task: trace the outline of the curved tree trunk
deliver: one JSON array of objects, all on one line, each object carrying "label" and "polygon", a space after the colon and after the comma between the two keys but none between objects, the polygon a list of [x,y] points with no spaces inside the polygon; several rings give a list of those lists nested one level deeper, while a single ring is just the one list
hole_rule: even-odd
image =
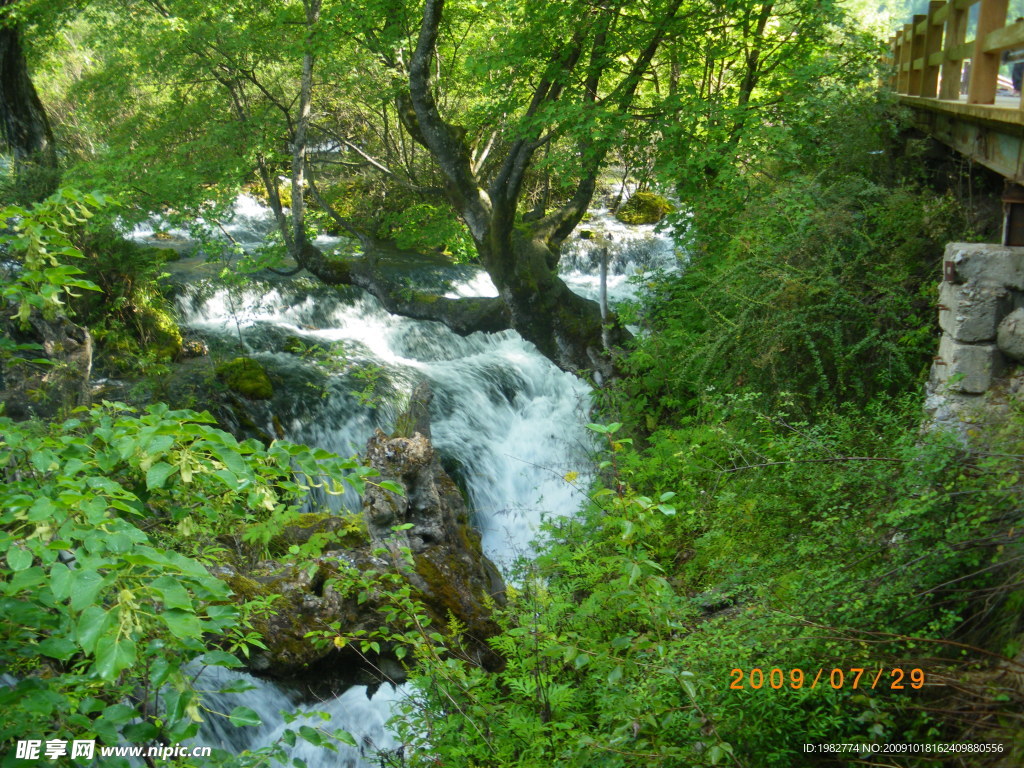
[{"label": "curved tree trunk", "polygon": [[2,125],[4,145],[13,157],[21,195],[27,199],[40,199],[55,191],[59,178],[53,136],[46,114],[29,75],[21,39],[21,29],[16,25],[5,25],[8,7],[13,4],[13,0],[0,0],[0,121]]}]

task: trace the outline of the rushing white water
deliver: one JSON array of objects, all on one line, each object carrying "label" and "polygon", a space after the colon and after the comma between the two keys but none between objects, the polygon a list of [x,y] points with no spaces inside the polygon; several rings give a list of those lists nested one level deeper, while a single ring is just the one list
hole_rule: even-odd
[{"label": "rushing white water", "polygon": [[[217,667],[207,667],[196,677],[196,686],[203,694],[203,702],[210,710],[227,713],[242,701],[260,717],[261,726],[234,727],[224,718],[209,718],[195,744],[236,754],[281,742],[286,728],[298,732],[303,726],[328,733],[341,729],[353,735],[359,746],[337,745],[337,752],[330,753],[301,737],[288,749],[289,761],[299,758],[311,766],[330,766],[334,768],[362,768],[368,765],[379,765],[376,756],[395,752],[401,746],[386,725],[395,704],[401,696],[401,690],[385,684],[370,696],[366,686],[353,686],[337,697],[313,703],[298,703],[278,687],[250,676]],[[282,711],[298,716],[288,724],[281,716]],[[248,688],[244,693],[221,693],[222,689]]]},{"label": "rushing white water", "polygon": [[[282,279],[240,290],[185,291],[179,303],[185,325],[232,355],[242,346],[283,382],[265,413],[268,433],[273,412],[289,438],[347,455],[360,452],[375,427],[390,428],[407,395],[420,380],[429,380],[434,396],[431,411],[433,443],[468,491],[486,554],[505,571],[518,556],[527,555],[544,517],[571,514],[580,507],[593,445],[585,425],[590,404],[589,386],[559,369],[513,332],[460,337],[439,324],[389,315],[370,295]],[[601,252],[608,248],[610,301],[633,296],[631,276],[653,269],[674,267],[674,255],[668,238],[655,233],[652,227],[626,227],[601,210],[587,224],[593,236],[575,239],[564,249],[562,277],[580,293],[597,298]],[[394,747],[382,727],[399,692],[385,686],[370,700],[355,688],[326,704],[334,726],[349,729],[364,746]],[[277,711],[295,709],[282,692],[259,681],[256,688],[222,705],[228,710],[239,702],[259,711],[265,722],[260,729],[209,728],[196,740],[221,739],[232,751],[255,747],[279,737],[284,726]],[[230,235],[240,243],[253,243],[266,231],[266,213],[244,198]],[[486,273],[474,272],[444,286],[450,297],[497,294]],[[372,766],[352,750],[343,760],[294,752],[311,766]],[[327,363],[293,355],[296,339],[306,346],[333,347],[335,354]],[[564,479],[570,471],[581,475],[575,484]],[[340,503],[358,504],[351,496]]]}]

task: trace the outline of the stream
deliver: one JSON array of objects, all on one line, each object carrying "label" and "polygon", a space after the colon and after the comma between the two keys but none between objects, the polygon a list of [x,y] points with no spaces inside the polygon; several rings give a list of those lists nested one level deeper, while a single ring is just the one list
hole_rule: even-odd
[{"label": "stream", "polygon": [[[259,360],[278,383],[273,400],[253,406],[252,418],[266,432],[349,456],[361,452],[375,427],[390,430],[416,384],[425,379],[432,385],[432,438],[448,470],[467,491],[486,554],[507,574],[518,557],[529,557],[543,519],[574,513],[582,503],[593,445],[586,426],[590,404],[589,385],[557,368],[513,331],[460,337],[439,324],[390,315],[373,297],[354,289],[336,289],[302,277],[270,279],[239,290],[204,280],[188,284],[177,299],[183,325],[224,356],[246,354]],[[383,685],[370,697],[365,686],[354,686],[333,700],[297,706],[284,691],[265,681],[246,678],[254,688],[243,693],[208,693],[207,703],[223,713],[242,703],[258,712],[264,724],[243,729],[209,720],[194,743],[236,753],[275,742],[286,727],[297,729],[304,720],[286,726],[281,711],[327,712],[327,727],[348,729],[361,747],[341,747],[338,755],[300,742],[290,752],[311,767],[369,768],[389,764],[376,754],[401,748],[385,725],[404,689]],[[608,293],[611,304],[635,295],[634,274],[677,266],[671,239],[653,228],[622,225],[605,210],[596,210],[584,226],[589,237],[575,237],[563,247],[562,276],[576,292],[597,299],[601,247],[609,246]],[[449,296],[493,296],[497,294],[487,274],[473,267],[445,268],[428,262],[413,272],[417,287],[442,288]],[[271,227],[266,211],[250,198],[241,198],[228,233],[244,247],[253,247]],[[219,669],[204,672],[198,685],[214,691],[239,674]],[[323,501],[357,510],[360,500],[352,494]],[[153,232],[139,229],[135,238],[148,243]],[[563,479],[571,471],[581,476],[574,485]],[[335,243],[327,237],[317,243],[327,249]]]}]

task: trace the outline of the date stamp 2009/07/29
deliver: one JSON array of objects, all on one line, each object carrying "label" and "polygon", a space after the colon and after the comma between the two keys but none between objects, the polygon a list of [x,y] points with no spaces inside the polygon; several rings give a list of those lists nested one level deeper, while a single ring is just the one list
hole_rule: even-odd
[{"label": "date stamp 2009/07/29", "polygon": [[729,688],[733,690],[791,689],[799,690],[805,687],[813,690],[820,685],[837,689],[861,689],[920,690],[926,684],[925,671],[919,668],[906,669],[898,667],[863,668],[859,667],[833,668],[820,667],[816,670],[812,669],[806,671],[799,668],[783,669],[776,667],[768,669],[756,667],[749,669],[735,668],[729,671]]}]

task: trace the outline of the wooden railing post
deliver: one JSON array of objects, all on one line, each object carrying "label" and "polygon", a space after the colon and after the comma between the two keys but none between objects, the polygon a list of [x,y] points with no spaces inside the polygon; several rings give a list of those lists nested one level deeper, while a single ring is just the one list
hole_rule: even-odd
[{"label": "wooden railing post", "polygon": [[897,48],[897,39],[896,35],[892,35],[889,39],[888,46],[888,57],[883,72],[882,87],[887,87],[891,90],[895,91]]},{"label": "wooden railing post", "polygon": [[927,18],[928,22],[924,52],[924,65],[922,76],[920,95],[927,98],[935,98],[938,93],[939,64],[930,64],[931,57],[941,52],[943,39],[943,26],[932,22],[935,13],[946,4],[943,0],[932,0],[929,5]]},{"label": "wooden railing post", "polygon": [[922,61],[920,69],[915,68],[916,62],[924,56],[926,37],[926,32],[917,31],[918,26],[928,18],[924,15],[913,15],[911,29],[910,73],[908,91],[908,95],[920,96],[923,77],[923,72],[926,62]]},{"label": "wooden railing post", "polygon": [[1008,6],[1008,0],[981,0],[980,5],[968,93],[968,104],[994,104],[1000,61],[1000,53],[986,53],[984,49],[986,37],[992,32],[1005,26]]},{"label": "wooden railing post", "polygon": [[903,28],[901,51],[899,66],[899,80],[897,90],[898,93],[905,94],[909,92],[911,57],[913,33],[911,24],[906,24]]},{"label": "wooden railing post", "polygon": [[902,75],[901,67],[903,59],[903,30],[901,29],[896,32],[893,62],[893,90],[898,93],[901,91]]},{"label": "wooden railing post", "polygon": [[965,42],[968,19],[968,9],[958,7],[954,1],[946,25],[944,49],[945,53],[942,67],[940,99],[953,100],[959,100],[961,89],[963,61],[949,59],[950,51]]}]

